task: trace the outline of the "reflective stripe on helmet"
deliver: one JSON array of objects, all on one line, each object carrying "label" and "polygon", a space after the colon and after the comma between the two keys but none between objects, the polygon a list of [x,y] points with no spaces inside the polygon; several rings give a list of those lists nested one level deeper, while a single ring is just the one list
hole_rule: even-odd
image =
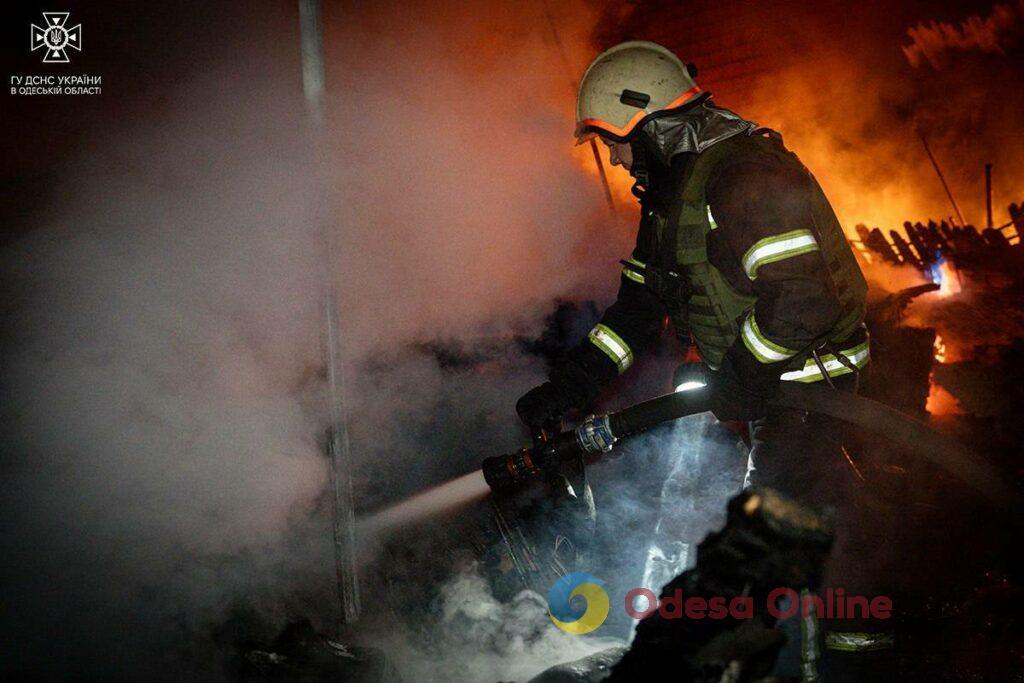
[{"label": "reflective stripe on helmet", "polygon": [[786,360],[796,355],[798,351],[785,348],[767,339],[759,330],[752,310],[747,316],[742,326],[741,335],[744,344],[753,355],[761,362],[767,364]]},{"label": "reflective stripe on helmet", "polygon": [[798,229],[778,235],[761,239],[748,249],[742,259],[743,267],[748,277],[752,280],[756,279],[758,270],[761,266],[810,252],[820,250],[812,231],[804,229]]},{"label": "reflective stripe on helmet", "polygon": [[[824,379],[821,371],[814,359],[810,358],[806,362],[803,369],[783,373],[779,379],[785,381],[812,382]],[[869,361],[869,344],[867,340],[857,346],[838,352],[849,360],[856,368],[863,368]],[[830,377],[835,377],[854,372],[832,354],[821,355],[822,364]]]},{"label": "reflective stripe on helmet", "polygon": [[[632,133],[638,123],[654,112],[640,110],[621,128],[601,119],[595,118],[586,118],[577,122],[575,133],[578,145],[590,139],[585,136],[589,133],[610,133],[614,138],[625,139]],[[657,111],[666,111],[681,106],[701,92],[699,86],[694,86]]]},{"label": "reflective stripe on helmet", "polygon": [[894,637],[892,633],[830,632],[825,636],[825,642],[827,649],[852,652],[857,651],[868,651],[894,648]]},{"label": "reflective stripe on helmet", "polygon": [[597,324],[588,335],[589,340],[609,357],[617,366],[619,373],[624,372],[633,363],[633,353],[628,345],[623,341],[621,337],[608,327],[602,324]]},{"label": "reflective stripe on helmet", "polygon": [[640,271],[631,269],[628,265],[623,268],[622,274],[629,279],[640,284],[645,284],[645,278],[641,271],[644,271],[646,268],[645,264],[631,257],[632,258],[627,259],[627,263],[638,267]]}]

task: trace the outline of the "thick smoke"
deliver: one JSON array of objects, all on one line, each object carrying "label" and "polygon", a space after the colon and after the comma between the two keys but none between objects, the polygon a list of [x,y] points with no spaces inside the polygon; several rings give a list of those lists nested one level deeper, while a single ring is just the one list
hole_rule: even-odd
[{"label": "thick smoke", "polygon": [[792,147],[819,178],[848,231],[858,223],[900,230],[904,221],[959,220],[926,153],[922,139],[926,140],[942,169],[966,221],[984,227],[984,163],[995,164],[994,209],[997,225],[1009,221],[1006,207],[1017,198],[1020,177],[1018,121],[1013,111],[1020,106],[1019,93],[1009,85],[1021,77],[1011,58],[998,55],[987,60],[965,58],[939,72],[915,70],[891,58],[891,47],[874,41],[848,39],[844,41],[822,41],[814,57],[763,80],[753,91],[755,117],[781,130]]},{"label": "thick smoke", "polygon": [[[611,639],[570,635],[552,627],[549,619],[546,598],[532,591],[523,591],[510,600],[500,601],[494,596],[487,582],[472,564],[466,564],[437,589],[437,617],[430,630],[429,638],[402,630],[382,639],[385,643],[391,641],[390,651],[395,653],[397,664],[409,680],[449,681],[454,680],[470,683],[496,681],[526,681],[553,664],[575,660],[622,643]],[[402,637],[395,643],[394,635]]]},{"label": "thick smoke", "polygon": [[999,51],[958,50],[942,69],[911,67],[901,49],[909,36],[923,36],[920,26],[931,26],[937,8],[931,3],[910,0],[900,3],[865,3],[852,15],[848,5],[837,1],[810,4],[736,3],[727,6],[702,1],[685,4],[643,3],[628,6],[610,5],[597,25],[596,41],[602,48],[624,39],[642,37],[661,42],[698,66],[698,84],[713,92],[718,103],[782,133],[788,147],[797,153],[819,180],[852,239],[856,223],[899,230],[904,220],[942,220],[955,213],[921,143],[924,136],[938,161],[968,223],[985,226],[984,164],[993,163],[994,220],[998,226],[1009,221],[1007,205],[1021,200],[1022,173],[1019,159],[1024,155],[1019,112],[1024,105],[1022,65],[1018,3],[971,11],[945,7],[942,12],[974,26],[970,16],[1014,17],[1014,28],[1000,18]]},{"label": "thick smoke", "polygon": [[[316,367],[315,252],[307,228],[313,196],[288,110],[279,106],[266,114],[272,124],[224,108],[218,100],[189,109],[179,108],[127,125],[61,171],[59,197],[27,235],[3,254],[3,271],[14,301],[6,311],[3,404],[7,467],[5,584],[9,598],[5,619],[24,665],[109,673],[147,661],[154,671],[181,658],[180,651],[198,631],[224,619],[233,602],[252,599],[272,611],[283,608],[295,587],[310,579],[326,555],[307,535],[327,473],[316,444],[317,420],[307,404]],[[183,101],[201,102],[231,75],[217,70],[181,88]],[[260,141],[271,134],[279,139],[269,149]]]},{"label": "thick smoke", "polygon": [[[571,155],[571,98],[540,7],[453,10],[441,3],[414,8],[385,2],[354,21],[338,7],[326,11],[329,103],[322,145],[328,158],[326,176],[311,173],[310,139],[294,72],[237,68],[229,48],[174,87],[174,101],[105,123],[73,160],[55,171],[58,197],[2,255],[5,289],[11,292],[4,314],[3,415],[6,470],[5,638],[16,647],[4,667],[42,672],[143,675],[211,665],[206,645],[232,613],[278,625],[301,614],[329,631],[333,618],[326,462],[320,455],[318,221],[327,220],[342,247],[336,269],[342,300],[360,505],[378,505],[476,464],[482,455],[522,440],[512,409],[516,395],[541,377],[543,362],[520,354],[511,340],[517,332],[535,334],[555,296],[610,293],[623,238],[607,224],[600,192]],[[478,339],[498,340],[504,356],[482,370],[446,375],[420,342],[438,340],[479,354]],[[267,60],[295,64],[297,16],[294,24],[277,26]]]},{"label": "thick smoke", "polygon": [[[4,289],[0,417],[4,430],[5,606],[6,668],[50,674],[173,676],[189,666],[208,672],[213,648],[232,614],[274,626],[303,615],[328,631],[334,618],[325,462],[320,454],[319,221],[329,223],[341,248],[336,269],[342,299],[358,504],[373,509],[475,466],[483,456],[517,447],[525,438],[512,413],[515,397],[543,376],[543,361],[523,352],[515,337],[535,335],[555,297],[608,299],[616,283],[614,262],[629,250],[629,227],[609,219],[585,149],[573,149],[570,81],[542,4],[453,7],[446,2],[327,7],[328,99],[324,135],[315,141],[304,118],[299,90],[297,15],[257,36],[258,52],[231,49],[242,32],[235,11],[223,35],[195,37],[213,61],[175,78],[161,106],[147,108],[128,98],[99,123],[70,161],[53,170],[52,203],[25,214],[31,221],[0,256]],[[944,200],[923,159],[907,156],[917,143],[896,78],[825,55],[752,90],[759,105],[737,110],[780,129],[822,179],[847,222],[886,222],[931,215]],[[489,601],[476,580],[456,574],[457,594],[478,597],[485,623],[513,613],[529,615],[522,647],[499,649],[473,663],[474,670],[523,674],[506,660],[542,654],[567,660],[580,654],[531,637],[540,608],[532,596],[504,608]],[[572,67],[581,68],[593,53],[591,4],[562,3],[550,9]],[[995,160],[999,177],[1017,142],[979,139],[950,165],[955,184],[973,176],[982,160]],[[978,108],[978,96],[959,97],[954,119],[979,130],[1020,110],[1006,91],[1006,109]],[[465,663],[430,667],[413,648],[398,653],[408,670],[450,679]],[[328,160],[325,174],[312,172],[313,143]],[[657,383],[643,376],[630,398],[651,395]],[[962,149],[938,128],[938,152]],[[639,502],[623,496],[622,519],[639,510]],[[447,612],[453,624],[471,603]]]}]

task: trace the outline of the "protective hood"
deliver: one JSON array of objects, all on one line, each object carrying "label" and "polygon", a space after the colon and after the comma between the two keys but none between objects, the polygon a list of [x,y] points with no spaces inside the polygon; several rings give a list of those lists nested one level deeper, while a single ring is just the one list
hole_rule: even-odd
[{"label": "protective hood", "polygon": [[758,124],[744,119],[732,111],[717,106],[710,101],[710,92],[698,98],[689,106],[653,117],[644,124],[640,132],[645,148],[653,153],[658,163],[665,167],[670,167],[672,158],[679,154],[689,152],[700,153],[712,145],[739,134],[750,134],[758,128]]}]

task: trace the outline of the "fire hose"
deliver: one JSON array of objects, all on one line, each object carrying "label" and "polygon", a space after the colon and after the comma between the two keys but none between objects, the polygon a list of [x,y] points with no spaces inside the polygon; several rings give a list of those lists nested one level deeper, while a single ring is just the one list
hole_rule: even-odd
[{"label": "fire hose", "polygon": [[[1019,511],[1022,497],[1003,480],[995,469],[967,447],[935,431],[925,424],[876,401],[821,384],[782,382],[769,404],[828,416],[870,431],[945,470],[996,504]],[[504,493],[517,489],[543,473],[557,471],[562,463],[578,460],[595,461],[611,451],[617,442],[639,434],[663,423],[709,410],[708,395],[701,387],[664,395],[612,413],[590,416],[574,429],[560,433],[513,453],[485,459],[482,464],[483,477],[493,492]]]}]

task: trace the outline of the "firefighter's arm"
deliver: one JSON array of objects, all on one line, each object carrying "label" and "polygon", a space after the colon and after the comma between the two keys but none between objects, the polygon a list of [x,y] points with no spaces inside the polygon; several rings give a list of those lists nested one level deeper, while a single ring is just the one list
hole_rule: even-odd
[{"label": "firefighter's arm", "polygon": [[735,166],[720,175],[709,187],[708,197],[721,239],[731,253],[734,266],[742,271],[737,277],[746,279],[757,298],[755,305],[743,321],[739,337],[727,354],[720,372],[720,382],[731,386],[723,392],[738,394],[737,402],[759,413],[758,400],[772,391],[789,360],[804,351],[833,327],[841,314],[840,305],[833,292],[815,234],[806,176],[797,169],[781,169],[776,166],[750,164]]},{"label": "firefighter's arm", "polygon": [[583,341],[568,352],[552,369],[548,381],[524,395],[516,405],[517,412],[527,425],[535,429],[547,428],[571,410],[584,410],[591,404],[603,385],[627,370],[638,355],[658,337],[666,314],[663,303],[644,285],[642,251],[638,248],[628,262],[622,271],[618,297]]},{"label": "firefighter's arm", "polygon": [[[593,384],[587,393],[587,404],[593,399],[600,387],[629,368],[639,354],[643,352],[659,336],[666,313],[664,305],[645,285],[643,276],[644,262],[634,254],[623,268],[618,296],[581,344],[567,354],[568,365],[578,365],[585,373]],[[553,378],[560,373],[561,368],[556,368],[552,374]]]}]

